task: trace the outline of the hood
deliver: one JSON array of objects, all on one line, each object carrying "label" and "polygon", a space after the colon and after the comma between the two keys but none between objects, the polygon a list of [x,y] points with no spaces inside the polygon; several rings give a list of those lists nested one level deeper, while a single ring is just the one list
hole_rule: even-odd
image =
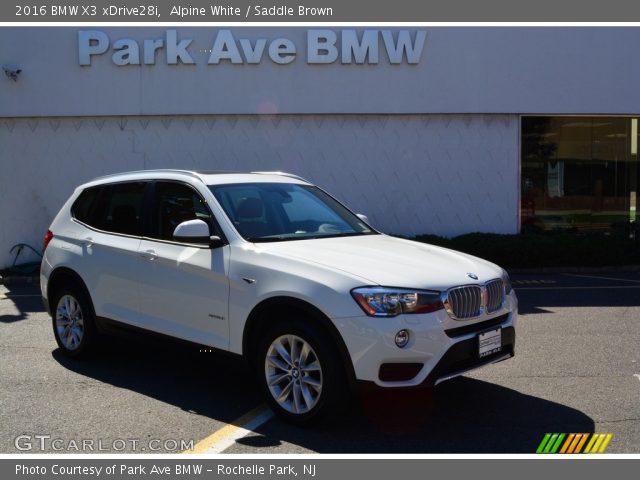
[{"label": "hood", "polygon": [[[346,272],[364,279],[371,285],[426,289],[444,290],[454,286],[483,283],[501,276],[503,270],[494,264],[470,255],[444,248],[380,234],[320,239],[301,240],[256,244],[260,251],[280,256],[314,263],[334,270]],[[477,280],[470,278],[467,273],[477,275]]]}]

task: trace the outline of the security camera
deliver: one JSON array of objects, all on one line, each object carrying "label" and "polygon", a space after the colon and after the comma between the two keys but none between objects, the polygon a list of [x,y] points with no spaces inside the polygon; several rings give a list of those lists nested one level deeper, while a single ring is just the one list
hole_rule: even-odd
[{"label": "security camera", "polygon": [[14,81],[17,81],[18,77],[22,70],[16,65],[14,64],[6,64],[1,66],[6,76]]}]

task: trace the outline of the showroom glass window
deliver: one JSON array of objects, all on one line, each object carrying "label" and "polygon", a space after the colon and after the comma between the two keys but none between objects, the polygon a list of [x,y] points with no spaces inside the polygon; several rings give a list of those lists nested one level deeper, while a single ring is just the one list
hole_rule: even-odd
[{"label": "showroom glass window", "polygon": [[638,119],[625,117],[553,117],[531,116],[522,118],[521,167],[521,229],[524,233],[563,229],[578,232],[603,232],[626,231],[636,218],[636,197],[639,180],[638,161]]}]

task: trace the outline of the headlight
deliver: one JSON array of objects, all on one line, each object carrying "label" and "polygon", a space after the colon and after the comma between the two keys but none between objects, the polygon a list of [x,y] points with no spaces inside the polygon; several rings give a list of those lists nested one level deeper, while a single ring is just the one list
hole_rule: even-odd
[{"label": "headlight", "polygon": [[401,289],[382,287],[362,287],[350,291],[353,297],[367,315],[371,316],[392,317],[404,313],[408,314],[427,313],[436,311],[443,308],[443,306],[440,296],[440,292],[435,291],[419,290]]},{"label": "headlight", "polygon": [[504,284],[505,294],[509,294],[512,290],[512,288],[509,276],[507,272],[503,270],[502,280]]}]

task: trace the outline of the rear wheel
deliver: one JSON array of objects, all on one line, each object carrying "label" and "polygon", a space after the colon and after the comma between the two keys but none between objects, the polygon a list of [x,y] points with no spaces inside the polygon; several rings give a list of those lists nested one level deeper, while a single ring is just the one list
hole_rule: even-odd
[{"label": "rear wheel", "polygon": [[52,317],[54,334],[57,344],[64,353],[71,357],[78,357],[85,356],[91,349],[98,335],[95,326],[95,317],[92,304],[85,293],[75,283],[61,287],[54,295],[53,302],[54,308]]},{"label": "rear wheel", "polygon": [[286,420],[298,424],[306,424],[317,420],[330,412],[342,410],[348,404],[348,397],[344,369],[339,361],[339,357],[328,335],[313,326],[292,321],[284,321],[271,328],[263,338],[258,351],[258,357],[255,363],[258,376],[267,400],[274,412]]}]

